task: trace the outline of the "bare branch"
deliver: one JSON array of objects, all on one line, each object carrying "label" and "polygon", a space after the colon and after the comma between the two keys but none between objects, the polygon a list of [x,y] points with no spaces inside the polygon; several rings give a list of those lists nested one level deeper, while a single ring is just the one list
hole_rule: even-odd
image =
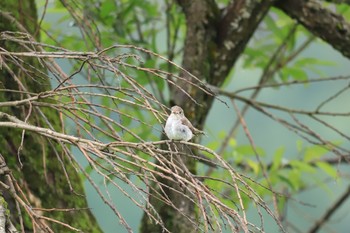
[{"label": "bare branch", "polygon": [[346,201],[349,196],[350,198],[350,185],[348,188],[339,198],[325,213],[315,224],[308,232],[310,233],[314,233],[318,232],[323,225],[326,224],[326,223],[336,211],[336,210],[340,208],[345,201]]}]

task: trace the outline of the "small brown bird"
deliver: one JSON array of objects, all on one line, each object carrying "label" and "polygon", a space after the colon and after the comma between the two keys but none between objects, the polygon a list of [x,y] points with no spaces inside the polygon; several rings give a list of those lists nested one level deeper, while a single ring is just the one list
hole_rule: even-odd
[{"label": "small brown bird", "polygon": [[168,138],[172,140],[181,140],[188,141],[194,136],[192,135],[200,134],[204,134],[204,132],[199,130],[194,127],[193,126],[189,120],[185,117],[184,112],[182,108],[178,106],[173,106],[171,109],[171,113],[166,122],[165,127],[165,132]]}]

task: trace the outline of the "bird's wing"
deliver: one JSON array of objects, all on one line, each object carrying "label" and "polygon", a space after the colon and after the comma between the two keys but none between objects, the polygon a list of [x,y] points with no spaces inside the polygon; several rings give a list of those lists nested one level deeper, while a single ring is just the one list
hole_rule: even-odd
[{"label": "bird's wing", "polygon": [[200,130],[195,128],[187,118],[182,118],[181,121],[182,124],[186,126],[191,130],[193,134],[205,134],[204,132]]},{"label": "bird's wing", "polygon": [[181,121],[182,124],[186,126],[194,133],[196,130],[191,123],[187,118],[182,118]]}]

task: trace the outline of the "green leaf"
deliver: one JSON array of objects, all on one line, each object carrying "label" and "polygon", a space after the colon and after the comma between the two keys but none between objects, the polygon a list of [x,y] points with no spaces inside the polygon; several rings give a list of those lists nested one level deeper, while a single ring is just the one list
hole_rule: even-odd
[{"label": "green leaf", "polygon": [[225,130],[221,130],[218,134],[218,138],[220,139],[224,139],[227,135],[227,132]]},{"label": "green leaf", "polygon": [[[91,174],[94,170],[92,166],[89,164],[85,167],[85,172],[89,174],[90,176]],[[85,176],[81,176],[84,177],[86,180]]]},{"label": "green leaf", "polygon": [[275,36],[274,38],[277,43],[279,43],[284,40],[285,35],[284,34],[282,29],[277,26],[276,22],[277,21],[273,18],[268,14],[269,15],[266,15],[264,19],[264,23],[266,24],[268,29],[270,29]]},{"label": "green leaf", "polygon": [[259,46],[256,48],[251,48],[249,47],[245,49],[244,54],[244,62],[243,67],[246,68],[254,68],[261,67],[261,68],[265,67],[266,64],[269,59],[269,57],[266,51],[271,51],[272,48],[268,49],[266,45],[262,45],[264,46]]},{"label": "green leaf", "polygon": [[[242,162],[244,158],[244,156],[240,154],[235,151],[233,151],[232,154],[230,154],[231,159],[237,164],[243,163]],[[226,158],[226,153],[224,153],[224,158]]]},{"label": "green leaf", "polygon": [[326,154],[329,150],[321,146],[315,145],[317,146],[312,146],[307,148],[304,155],[304,161],[306,162],[315,161],[313,160],[318,159]]},{"label": "green leaf", "polygon": [[219,144],[219,141],[215,140],[211,141],[206,145],[206,146],[212,150],[216,150],[221,144]]},{"label": "green leaf", "polygon": [[301,170],[300,171],[300,172],[315,173],[316,171],[316,169],[310,165],[308,163],[296,160],[292,160],[291,162],[290,160],[290,165],[295,169]]},{"label": "green leaf", "polygon": [[257,152],[259,156],[264,156],[265,154],[264,150],[262,148],[258,147],[255,148],[255,150],[254,149],[251,145],[244,145],[236,147],[236,151],[241,154],[246,155],[255,155],[255,151],[256,150],[256,152]]},{"label": "green leaf", "polygon": [[110,16],[111,13],[116,11],[115,6],[117,5],[111,1],[102,1],[100,8],[99,6],[100,17],[102,18],[106,18],[106,17]]},{"label": "green leaf", "polygon": [[273,157],[273,162],[271,168],[272,171],[275,170],[280,167],[284,152],[285,152],[285,148],[283,147],[281,147],[277,149]]},{"label": "green leaf", "polygon": [[258,174],[260,169],[259,168],[259,164],[255,161],[249,159],[246,161],[248,165],[253,171],[256,175]]},{"label": "green leaf", "polygon": [[277,16],[276,23],[279,28],[281,28],[289,26],[293,24],[294,24],[294,20],[289,17],[285,17],[285,13],[277,8],[272,8],[271,11]]},{"label": "green leaf", "polygon": [[297,140],[296,143],[297,151],[300,153],[303,149],[303,141],[299,140]]},{"label": "green leaf", "polygon": [[[280,174],[279,173],[278,178],[285,183],[291,188],[294,190],[298,190],[299,187],[298,176],[292,175],[287,176],[284,174]],[[293,178],[290,178],[291,177]]]},{"label": "green leaf", "polygon": [[296,66],[303,67],[307,67],[311,65],[329,66],[334,66],[338,63],[336,63],[332,61],[322,60],[317,58],[309,57],[303,57],[305,58],[300,58],[294,63]]},{"label": "green leaf", "polygon": [[237,141],[233,138],[230,138],[229,140],[229,144],[231,147],[235,147],[237,145]]},{"label": "green leaf", "polygon": [[282,197],[277,197],[278,202],[276,203],[278,203],[278,207],[279,213],[283,213],[284,209],[285,211],[285,206],[287,202],[287,200],[288,198],[284,196],[280,196]]},{"label": "green leaf", "polygon": [[350,6],[346,4],[336,4],[335,7],[336,5],[336,10],[337,14],[341,15],[343,17],[349,21],[350,19]]},{"label": "green leaf", "polygon": [[335,179],[338,178],[338,173],[336,169],[332,166],[329,164],[328,163],[319,161],[315,163],[317,167],[319,167],[321,169],[330,176]]},{"label": "green leaf", "polygon": [[308,80],[308,77],[306,72],[302,69],[295,67],[284,67],[281,72],[283,78],[281,78],[285,81],[289,78],[291,78],[298,81],[304,81]]}]

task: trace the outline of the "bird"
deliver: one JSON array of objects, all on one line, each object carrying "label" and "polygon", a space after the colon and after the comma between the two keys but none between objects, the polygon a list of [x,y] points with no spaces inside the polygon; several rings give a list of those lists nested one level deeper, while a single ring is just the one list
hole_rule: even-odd
[{"label": "bird", "polygon": [[193,126],[189,120],[185,117],[183,109],[181,107],[174,105],[171,109],[171,113],[168,118],[166,122],[165,127],[164,129],[167,136],[170,140],[184,141],[188,141],[191,140],[194,135],[200,134],[204,134],[204,132],[199,130],[194,127]]}]

